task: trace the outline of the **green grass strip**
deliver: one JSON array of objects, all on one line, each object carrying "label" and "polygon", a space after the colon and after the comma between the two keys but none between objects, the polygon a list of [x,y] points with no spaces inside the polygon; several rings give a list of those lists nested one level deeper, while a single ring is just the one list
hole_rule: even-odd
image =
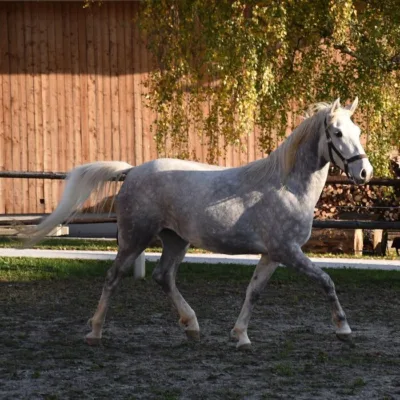
[{"label": "green grass strip", "polygon": [[111,265],[111,261],[56,259],[32,258],[6,257],[0,257],[0,281],[26,281],[50,279],[61,279],[85,277],[105,276],[106,271]]},{"label": "green grass strip", "polygon": [[[82,260],[29,258],[0,257],[0,281],[6,282],[15,281],[28,281],[52,279],[67,279],[97,277],[104,277],[108,268],[112,265],[112,261]],[[249,282],[255,266],[224,264],[195,264],[183,263],[180,268],[177,280],[192,283],[199,281],[213,281],[217,280],[227,282]],[[336,284],[357,285],[381,285],[385,287],[395,287],[400,288],[400,271],[361,270],[349,269],[326,269]],[[308,278],[286,268],[278,268],[272,279],[276,283],[309,282]],[[150,277],[155,264],[147,262],[147,277]]]},{"label": "green grass strip", "polygon": [[[106,240],[86,239],[82,239],[50,238],[42,241],[33,248],[40,249],[65,250],[82,250],[105,251],[116,251],[118,247],[117,246],[116,240]],[[22,241],[16,238],[10,237],[0,237],[0,248],[21,248],[23,243]]]}]

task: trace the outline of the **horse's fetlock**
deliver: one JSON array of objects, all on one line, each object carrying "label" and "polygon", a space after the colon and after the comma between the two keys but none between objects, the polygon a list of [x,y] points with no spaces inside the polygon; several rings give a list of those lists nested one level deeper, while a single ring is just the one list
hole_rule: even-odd
[{"label": "horse's fetlock", "polygon": [[181,317],[179,321],[180,326],[191,329],[194,327],[197,327],[198,323],[197,324],[197,319],[196,315],[193,311]]},{"label": "horse's fetlock", "polygon": [[342,322],[347,321],[346,316],[344,313],[342,314],[337,314],[336,317],[339,323],[344,323]]},{"label": "horse's fetlock", "polygon": [[246,330],[244,327],[235,325],[231,332],[233,333],[231,334],[234,334],[239,337],[239,336],[243,334]]}]

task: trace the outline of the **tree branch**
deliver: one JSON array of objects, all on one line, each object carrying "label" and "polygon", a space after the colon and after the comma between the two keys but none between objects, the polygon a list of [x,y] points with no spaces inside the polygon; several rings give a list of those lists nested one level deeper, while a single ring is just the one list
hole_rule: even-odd
[{"label": "tree branch", "polygon": [[[347,45],[342,45],[344,44],[339,45],[335,44],[337,45],[333,45],[334,48],[342,53],[350,56],[361,61],[362,62],[366,65],[371,66],[371,63],[369,59],[361,56],[354,51],[350,49]],[[400,69],[400,52],[398,52],[398,53],[389,59],[384,65],[386,65],[386,68],[382,66],[382,69],[386,72],[391,72]]]},{"label": "tree branch", "polygon": [[358,54],[352,50],[347,46],[342,44],[340,45],[334,44],[333,46],[335,49],[340,51],[341,53],[349,55],[352,57],[357,59],[367,64],[369,64],[366,59],[362,57]]}]

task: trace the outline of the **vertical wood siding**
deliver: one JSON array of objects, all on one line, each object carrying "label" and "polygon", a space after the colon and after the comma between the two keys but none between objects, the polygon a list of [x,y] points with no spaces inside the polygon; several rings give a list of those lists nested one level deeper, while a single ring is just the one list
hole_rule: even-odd
[{"label": "vertical wood siding", "polygon": [[[83,163],[101,160],[122,160],[137,165],[158,157],[150,126],[155,117],[154,113],[145,106],[144,97],[147,89],[142,84],[148,75],[151,65],[150,57],[134,19],[138,11],[139,2],[129,1],[104,2],[101,7],[83,8],[82,2],[52,1],[13,1],[7,2],[1,1],[0,6],[0,169],[20,171],[67,171]],[[62,192],[63,182],[43,180],[9,179],[0,178],[0,214],[47,213],[54,211]],[[257,148],[257,133],[253,132],[243,143],[245,151],[229,147],[226,156],[219,158],[220,165],[235,166],[249,162],[263,155]],[[205,139],[196,134],[196,127],[192,127],[189,132],[190,159],[206,162]]]}]

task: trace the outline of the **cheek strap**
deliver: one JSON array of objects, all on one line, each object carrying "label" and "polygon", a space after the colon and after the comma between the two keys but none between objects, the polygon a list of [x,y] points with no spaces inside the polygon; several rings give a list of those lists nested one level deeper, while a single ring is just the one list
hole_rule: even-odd
[{"label": "cheek strap", "polygon": [[347,177],[350,178],[352,177],[349,174],[348,165],[351,163],[361,159],[368,158],[366,154],[358,154],[354,156],[347,159],[345,158],[335,146],[332,140],[332,138],[329,132],[329,128],[327,124],[327,120],[325,118],[324,123],[325,132],[327,140],[329,154],[330,160],[332,163],[340,168],[335,161],[333,157],[333,151],[338,156],[343,163],[344,167],[344,173],[345,171]]}]

